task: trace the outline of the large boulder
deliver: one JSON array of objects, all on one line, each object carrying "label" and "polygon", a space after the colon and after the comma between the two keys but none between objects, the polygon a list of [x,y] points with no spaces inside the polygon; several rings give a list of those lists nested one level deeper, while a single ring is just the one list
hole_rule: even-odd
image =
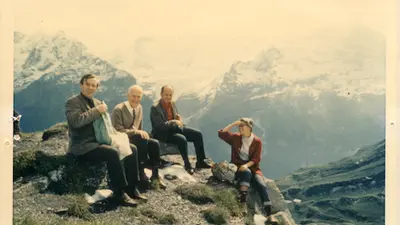
[{"label": "large boulder", "polygon": [[[272,215],[266,220],[266,224],[295,225],[295,221],[294,221],[285,201],[283,196],[276,184],[274,180],[270,179],[264,177],[264,181],[266,185],[268,194],[272,205]],[[222,162],[214,164],[211,170],[214,178],[222,182],[232,185],[236,185],[236,181],[234,180],[237,169],[236,165],[224,161]],[[248,207],[249,217],[252,219],[257,211],[263,214],[263,210],[261,210],[261,201],[259,196],[257,192],[254,188],[250,187],[249,192],[249,197],[247,207]]]},{"label": "large boulder", "polygon": [[[17,143],[14,149],[14,161],[13,165],[14,171],[14,180],[22,180],[24,182],[32,176],[40,175],[48,178],[49,182],[46,189],[42,189],[42,191],[48,191],[59,194],[70,193],[81,193],[94,194],[97,189],[108,188],[109,180],[107,174],[106,163],[96,164],[79,161],[76,157],[67,153],[68,145],[68,126],[66,122],[56,124],[42,132],[26,134],[23,136],[23,140]],[[175,145],[160,142],[161,150],[161,155],[181,155]],[[170,170],[176,168],[171,166]]]},{"label": "large boulder", "polygon": [[53,126],[43,132],[41,136],[35,133],[23,136],[29,141],[24,140],[16,144],[19,145],[14,152],[13,165],[13,175],[14,181],[31,182],[37,182],[30,177],[41,177],[41,179],[48,178],[47,188],[42,188],[41,191],[48,191],[59,194],[70,193],[94,193],[96,189],[107,185],[106,167],[105,164],[91,164],[79,161],[73,155],[67,154],[68,138],[67,127],[65,123],[61,123]]}]

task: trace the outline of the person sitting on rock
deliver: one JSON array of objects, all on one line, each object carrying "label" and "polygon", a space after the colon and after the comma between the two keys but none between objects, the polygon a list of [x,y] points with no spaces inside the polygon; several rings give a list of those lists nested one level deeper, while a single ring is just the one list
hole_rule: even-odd
[{"label": "person sitting on rock", "polygon": [[137,149],[135,145],[130,145],[132,151],[131,155],[127,156],[121,161],[119,157],[118,149],[114,146],[99,144],[96,140],[93,122],[100,118],[102,114],[107,112],[107,105],[101,102],[97,99],[93,97],[99,85],[99,82],[96,75],[92,74],[86,74],[81,78],[80,83],[81,93],[67,99],[65,106],[65,113],[68,125],[69,143],[68,150],[70,154],[77,156],[78,160],[100,163],[105,161],[107,164],[107,168],[113,194],[112,199],[116,200],[123,205],[136,206],[137,202],[134,199],[146,200],[146,197],[140,194],[136,187],[139,180],[138,167]]},{"label": "person sitting on rock", "polygon": [[143,92],[142,88],[137,85],[133,85],[128,89],[127,96],[127,101],[121,103],[116,105],[112,112],[111,120],[113,125],[116,130],[127,134],[131,143],[136,145],[138,149],[139,159],[139,168],[140,180],[145,181],[148,185],[148,178],[144,171],[144,164],[147,160],[147,155],[149,155],[150,163],[152,170],[152,175],[150,179],[152,182],[156,182],[163,189],[167,188],[159,176],[158,169],[160,165],[160,146],[158,141],[149,137],[149,134],[143,130],[143,111],[142,106],[140,103],[142,98]]},{"label": "person sitting on rock", "polygon": [[[262,144],[261,140],[252,132],[254,121],[250,118],[241,118],[241,119],[233,123],[218,131],[219,137],[231,146],[231,163],[235,164],[238,168],[235,175],[236,179],[239,184],[239,198],[241,203],[247,203],[248,188],[253,185],[259,194],[267,215],[271,214],[271,208],[266,186],[264,181],[262,172],[259,166],[261,160]],[[233,133],[229,130],[237,126],[239,127],[239,133]]]},{"label": "person sitting on rock", "polygon": [[150,115],[152,130],[151,132],[153,137],[161,141],[177,145],[184,162],[185,170],[192,175],[194,171],[190,163],[188,155],[188,141],[193,142],[197,157],[196,168],[200,169],[203,168],[211,168],[211,166],[205,162],[206,157],[205,154],[202,133],[196,129],[188,127],[183,124],[181,116],[178,113],[175,102],[172,101],[173,93],[173,89],[170,85],[166,85],[161,88],[161,99],[152,105]]}]

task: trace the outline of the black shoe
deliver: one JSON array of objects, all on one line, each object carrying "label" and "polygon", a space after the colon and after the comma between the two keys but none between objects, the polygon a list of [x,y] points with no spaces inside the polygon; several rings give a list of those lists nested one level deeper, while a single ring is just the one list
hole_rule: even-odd
[{"label": "black shoe", "polygon": [[161,169],[172,166],[174,163],[172,162],[161,159],[159,167],[159,169]]},{"label": "black shoe", "polygon": [[140,176],[140,180],[138,184],[138,186],[141,190],[145,190],[149,189],[150,185],[150,179],[144,174]]},{"label": "black shoe", "polygon": [[194,171],[192,167],[190,166],[185,166],[185,170],[191,175],[195,174],[194,173]]},{"label": "black shoe", "polygon": [[140,193],[138,189],[134,189],[132,198],[135,199],[146,202],[148,201],[147,197]]},{"label": "black shoe", "polygon": [[196,164],[196,169],[207,169],[212,167],[207,163],[204,161],[197,161]]},{"label": "black shoe", "polygon": [[137,202],[130,197],[125,193],[121,193],[123,194],[117,194],[112,196],[112,200],[116,201],[117,202],[121,205],[126,206],[135,207],[139,204]]},{"label": "black shoe", "polygon": [[267,205],[263,207],[265,208],[264,209],[267,217],[271,215],[271,205]]}]

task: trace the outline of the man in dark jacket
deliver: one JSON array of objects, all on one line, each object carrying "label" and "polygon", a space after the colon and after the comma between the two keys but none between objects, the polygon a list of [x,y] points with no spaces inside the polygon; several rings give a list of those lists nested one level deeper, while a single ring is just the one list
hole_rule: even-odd
[{"label": "man in dark jacket", "polygon": [[138,171],[138,162],[136,145],[130,145],[132,151],[131,155],[125,157],[121,164],[118,151],[114,146],[99,144],[96,139],[93,123],[96,119],[100,119],[102,114],[107,112],[107,106],[103,103],[93,97],[98,87],[99,82],[95,74],[87,74],[82,77],[80,81],[81,93],[68,99],[65,105],[65,114],[67,119],[69,135],[70,138],[68,151],[80,160],[96,162],[107,162],[107,167],[111,182],[113,193],[113,197],[121,203],[125,205],[136,206],[137,202],[131,198],[147,200],[139,192],[136,188],[136,185],[139,180]]},{"label": "man in dark jacket", "polygon": [[166,85],[161,88],[161,99],[151,107],[151,113],[152,135],[154,138],[167,143],[171,143],[177,145],[183,159],[185,165],[185,169],[189,174],[193,174],[194,171],[189,161],[188,154],[188,142],[193,142],[197,157],[196,168],[211,168],[204,160],[206,159],[204,148],[202,133],[198,130],[188,127],[184,125],[174,102],[172,103],[173,89],[170,85]]}]

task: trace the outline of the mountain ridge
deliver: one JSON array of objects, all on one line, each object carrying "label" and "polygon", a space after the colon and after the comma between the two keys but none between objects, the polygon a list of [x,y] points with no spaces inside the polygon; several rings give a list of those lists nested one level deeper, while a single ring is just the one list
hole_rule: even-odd
[{"label": "mountain ridge", "polygon": [[[15,47],[16,52],[15,56],[16,60],[14,67],[19,68],[14,71],[14,108],[19,112],[24,115],[24,122],[21,122],[21,128],[26,131],[31,131],[44,129],[50,125],[61,121],[65,116],[63,111],[65,102],[67,98],[79,93],[79,81],[82,76],[87,73],[92,73],[97,74],[101,83],[98,89],[98,93],[96,96],[105,101],[108,106],[112,108],[124,99],[126,99],[126,92],[130,86],[136,84],[136,80],[134,76],[125,71],[116,68],[106,61],[88,52],[86,47],[82,43],[69,40],[64,33],[60,33],[53,37],[42,37],[35,41],[27,39],[27,37],[20,33],[16,33],[17,42],[25,41],[32,44],[25,49],[20,46]],[[151,101],[147,96],[143,96],[144,113],[149,113]],[[149,123],[147,119],[145,125],[148,129]]]},{"label": "mountain ridge", "polygon": [[340,223],[371,224],[384,224],[385,210],[385,162],[386,142],[385,139],[372,145],[367,145],[361,148],[353,155],[325,165],[320,165],[306,168],[302,168],[287,176],[277,181],[277,185],[282,191],[285,197],[289,199],[297,198],[302,200],[302,204],[297,205],[291,209],[295,219],[301,224],[306,223],[329,223],[335,216],[335,222]]},{"label": "mountain ridge", "polygon": [[[381,52],[380,45],[376,38],[370,38],[369,44],[375,45],[366,49],[366,43],[357,48],[345,49],[354,45],[354,40],[343,46],[337,43],[339,50],[319,48],[323,44],[304,45],[275,45],[261,51],[249,60],[243,59],[234,61],[221,76],[217,76],[208,88],[203,88],[201,93],[196,91],[190,94],[176,95],[178,108],[186,123],[190,126],[201,130],[204,134],[206,153],[219,160],[229,157],[229,149],[217,138],[216,131],[243,116],[253,117],[256,124],[254,132],[263,139],[263,156],[262,169],[268,172],[271,177],[277,178],[295,170],[301,166],[328,162],[349,155],[362,144],[379,140],[384,134],[385,118],[384,89],[380,89],[380,83],[384,78],[380,72],[384,65],[379,59]],[[63,105],[67,97],[79,93],[79,77],[86,72],[98,73],[101,83],[97,97],[107,103],[110,110],[118,103],[126,99],[125,92],[130,85],[139,83],[136,77],[103,59],[86,52],[84,46],[80,49],[61,32],[57,38],[50,37],[33,51],[34,42],[22,34],[16,33],[16,46],[15,80],[29,85],[24,89],[15,92],[15,109],[24,116],[21,122],[21,128],[25,131],[41,130],[53,124],[64,120]],[[143,103],[144,115],[149,115],[150,106],[159,95],[159,89],[154,95],[144,94]],[[363,79],[370,84],[376,81],[378,92],[369,93],[371,89],[360,88],[363,84]],[[145,130],[150,131],[151,127],[149,116],[144,116]],[[33,59],[22,68],[31,52]],[[36,75],[42,77],[31,82],[27,80]],[[155,87],[150,84],[145,89],[145,94]],[[345,56],[346,66],[342,67],[341,55]],[[307,74],[314,65],[316,70],[313,74]],[[22,73],[32,76],[20,80]],[[295,159],[285,159],[292,153]],[[298,47],[299,51],[290,50],[293,46]],[[315,58],[319,60],[316,65],[312,64]],[[65,63],[56,57],[67,59]],[[151,52],[140,50],[150,56]],[[52,64],[49,68],[46,59]],[[340,83],[331,83],[332,79]],[[351,87],[348,82],[356,84]],[[207,79],[199,79],[200,83]],[[371,71],[364,74],[367,69]]]}]

